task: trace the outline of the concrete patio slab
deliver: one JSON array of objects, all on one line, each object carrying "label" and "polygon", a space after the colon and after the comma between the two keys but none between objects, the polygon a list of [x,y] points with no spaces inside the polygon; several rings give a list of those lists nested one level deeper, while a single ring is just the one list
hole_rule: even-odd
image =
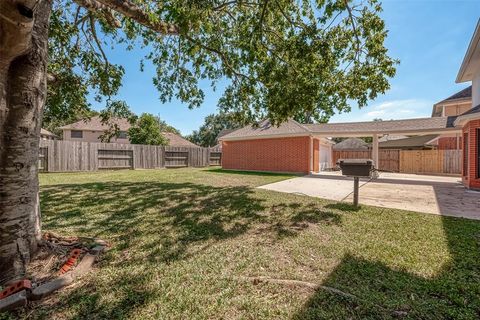
[{"label": "concrete patio slab", "polygon": [[[360,203],[368,205],[406,210],[480,220],[480,192],[471,191],[464,188],[459,177],[432,176],[422,175],[391,173],[380,173],[380,178],[373,180],[364,179],[360,181]],[[333,200],[351,202],[353,197],[353,178],[344,177],[338,172],[328,172],[290,179],[262,186],[258,188],[282,192],[299,194]]]}]

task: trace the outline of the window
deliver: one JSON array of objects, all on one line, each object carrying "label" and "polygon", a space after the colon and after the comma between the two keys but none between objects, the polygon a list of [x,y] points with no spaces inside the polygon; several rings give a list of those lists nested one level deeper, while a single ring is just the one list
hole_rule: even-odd
[{"label": "window", "polygon": [[123,131],[119,131],[118,136],[119,139],[127,139],[127,132]]},{"label": "window", "polygon": [[71,133],[71,138],[83,138],[83,131],[79,130],[72,130]]},{"label": "window", "polygon": [[468,176],[468,162],[469,164],[468,157],[468,133],[464,133],[463,138],[463,145],[464,143],[463,150],[463,176]]}]

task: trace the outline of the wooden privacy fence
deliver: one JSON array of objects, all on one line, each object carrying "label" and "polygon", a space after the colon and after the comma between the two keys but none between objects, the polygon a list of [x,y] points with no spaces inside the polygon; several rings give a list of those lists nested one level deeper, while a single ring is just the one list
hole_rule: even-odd
[{"label": "wooden privacy fence", "polygon": [[93,171],[105,169],[148,169],[178,167],[204,167],[212,165],[219,165],[221,162],[221,150],[216,148],[159,146],[123,144],[111,143],[96,143],[69,141],[40,140],[39,165],[39,170],[45,172]]},{"label": "wooden privacy fence", "polygon": [[[378,169],[383,171],[398,172],[400,167],[399,162],[400,157],[399,156],[400,150],[391,150],[379,149],[379,165]],[[333,160],[335,165],[339,159],[372,159],[372,150],[361,150],[357,151],[353,150],[351,151],[333,151]]]},{"label": "wooden privacy fence", "polygon": [[[462,150],[403,150],[379,149],[379,164],[378,169],[383,171],[407,173],[419,173],[442,174],[461,174],[462,158]],[[349,159],[372,158],[371,150],[364,150],[360,151],[333,151],[333,160],[335,164],[340,159]]]},{"label": "wooden privacy fence", "polygon": [[405,151],[400,152],[400,172],[409,173],[424,173],[447,174],[461,174],[461,158],[462,154],[460,150],[419,150]]}]

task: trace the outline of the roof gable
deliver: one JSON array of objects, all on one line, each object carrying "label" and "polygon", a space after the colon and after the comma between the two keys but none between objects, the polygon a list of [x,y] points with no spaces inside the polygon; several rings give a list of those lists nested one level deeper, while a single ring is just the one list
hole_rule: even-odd
[{"label": "roof gable", "polygon": [[370,145],[363,140],[358,138],[348,138],[334,145],[333,148],[335,150],[368,150],[369,146]]},{"label": "roof gable", "polygon": [[182,137],[181,136],[174,133],[168,132],[162,132],[162,135],[169,140],[168,146],[183,147],[198,147],[198,146]]},{"label": "roof gable", "polygon": [[221,137],[220,136],[220,140],[226,139],[245,138],[259,138],[273,136],[280,136],[287,135],[292,136],[309,135],[309,131],[305,127],[294,120],[290,119],[282,123],[278,126],[272,124],[269,119],[267,119],[260,122],[256,125],[248,125],[242,128],[236,130]]}]

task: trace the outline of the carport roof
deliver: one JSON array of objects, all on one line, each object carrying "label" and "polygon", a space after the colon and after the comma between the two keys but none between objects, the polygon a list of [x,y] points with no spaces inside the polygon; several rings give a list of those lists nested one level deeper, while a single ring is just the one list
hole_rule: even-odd
[{"label": "carport roof", "polygon": [[247,126],[221,137],[220,140],[237,140],[261,138],[297,136],[315,135],[328,137],[333,136],[367,136],[375,134],[407,134],[411,135],[422,134],[436,134],[458,130],[454,126],[455,117],[434,117],[432,118],[424,118],[399,120],[359,122],[339,123],[311,124],[301,124],[291,119],[277,126],[273,125],[267,120],[262,121],[256,126]]},{"label": "carport roof", "polygon": [[315,134],[331,136],[339,136],[343,134],[356,136],[388,133],[401,134],[417,134],[438,133],[455,130],[454,123],[456,117],[434,117],[430,118],[423,118],[399,120],[377,121],[362,122],[340,123],[314,124],[305,124],[304,126],[311,132]]}]

